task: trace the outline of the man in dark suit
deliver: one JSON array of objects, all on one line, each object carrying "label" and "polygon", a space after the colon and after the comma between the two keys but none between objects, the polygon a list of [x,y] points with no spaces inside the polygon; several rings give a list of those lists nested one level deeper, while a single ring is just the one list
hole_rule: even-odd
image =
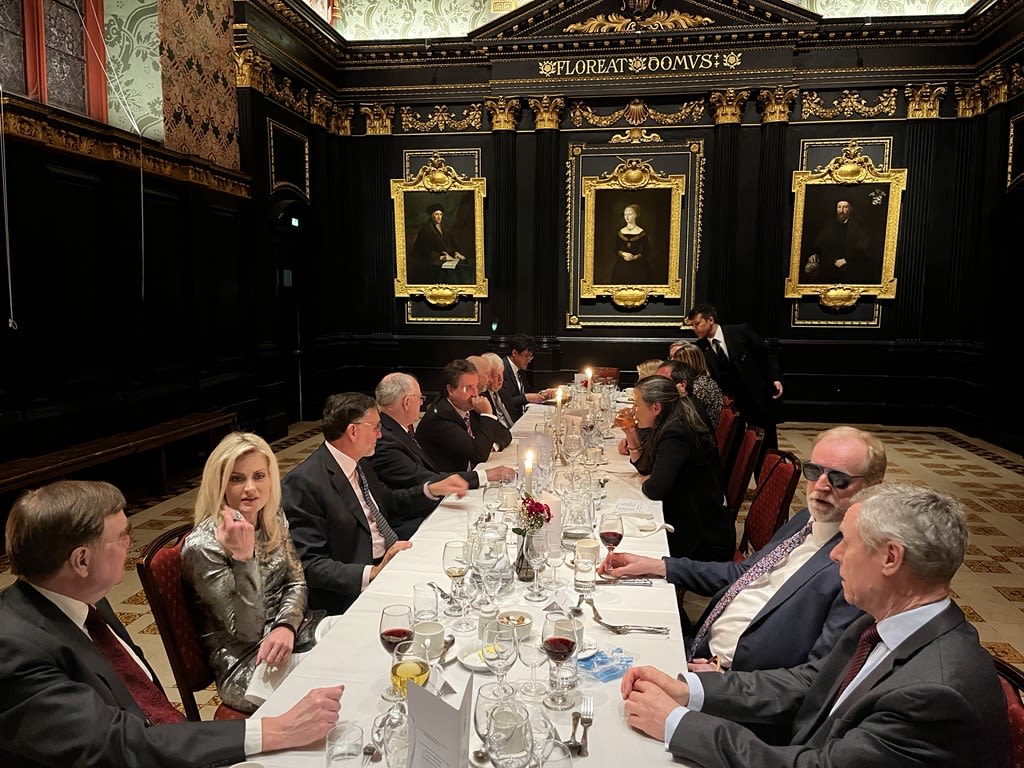
[{"label": "man in dark suit", "polygon": [[759,335],[747,324],[723,326],[719,324],[716,308],[709,304],[697,304],[685,316],[698,338],[696,343],[703,351],[710,373],[725,394],[732,398],[747,424],[760,427],[764,430],[762,453],[758,458],[755,471],[759,469],[764,451],[778,447],[776,426],[779,420],[778,404],[783,392],[780,367],[776,356]]},{"label": "man in dark suit", "polygon": [[409,541],[399,540],[388,519],[402,520],[424,494],[437,500],[451,492],[463,496],[468,483],[457,475],[393,491],[380,483],[372,467],[361,460],[372,455],[381,432],[381,419],[375,400],[363,394],[351,392],[329,396],[323,412],[324,443],[282,480],[282,505],[290,525],[290,533],[303,564],[311,608],[324,609],[331,614],[342,614],[394,556],[411,545]]},{"label": "man in dark suit", "polygon": [[239,721],[189,722],[168,702],[153,671],[104,596],[123,579],[132,533],[121,491],[106,482],[60,481],[24,494],[12,507],[6,525],[7,554],[18,580],[0,595],[0,761],[4,766],[137,765],[169,766],[226,765],[259,753],[321,742],[338,718],[343,685],[313,690],[281,716]]},{"label": "man in dark suit", "polygon": [[[685,639],[690,671],[715,669],[751,670],[793,666],[825,656],[852,621],[862,613],[844,600],[838,567],[830,558],[831,550],[839,540],[839,526],[857,491],[883,481],[887,463],[884,445],[872,434],[846,426],[832,428],[817,436],[805,471],[810,475],[805,486],[808,507],[796,514],[762,549],[739,562],[703,562],[685,558],[648,558],[616,550],[599,568],[615,577],[662,576],[673,584],[697,595],[713,596],[692,632]],[[785,543],[802,536],[791,548]]]},{"label": "man in dark suit", "polygon": [[[419,443],[413,426],[418,419],[423,398],[420,386],[415,377],[405,373],[396,372],[385,375],[376,387],[375,396],[380,409],[382,433],[373,455],[361,461],[371,464],[379,480],[394,491],[443,479],[447,474],[438,471]],[[408,539],[441,501],[422,495],[409,506],[403,519],[391,518],[392,526],[400,538]],[[467,483],[469,489],[475,489],[486,483],[513,480],[516,472],[512,467],[502,466],[483,470],[457,472]]]},{"label": "man in dark suit", "polygon": [[534,357],[535,341],[530,335],[516,334],[509,341],[510,352],[504,359],[504,376],[500,394],[512,419],[517,421],[522,415],[527,404],[542,402],[550,397],[551,391],[529,392],[525,374],[526,369]]},{"label": "man in dark suit", "polygon": [[474,366],[465,359],[455,359],[443,367],[441,374],[445,392],[427,411],[417,429],[417,437],[435,467],[444,472],[459,472],[473,469],[477,464],[486,461],[493,450],[502,450],[510,444],[512,439],[510,431],[499,423],[492,413],[490,403],[479,395],[479,376]]},{"label": "man in dark suit", "polygon": [[[515,421],[508,410],[503,399],[500,394],[504,381],[505,365],[503,359],[495,353],[488,352],[481,355],[489,370],[486,388],[482,393],[491,403],[500,422],[510,430]],[[481,380],[484,375],[481,371]]]},{"label": "man in dark suit", "polygon": [[[843,537],[831,554],[839,565],[846,601],[868,613],[849,626],[828,656],[793,668],[747,672],[685,674],[681,681],[652,667],[635,667],[626,672],[621,685],[628,724],[664,742],[675,758],[710,768],[750,766],[853,766],[864,768],[915,765],[954,768],[971,765],[1008,766],[1010,753],[1006,702],[989,653],[980,646],[977,632],[949,597],[949,583],[962,563],[967,545],[966,511],[959,501],[931,489],[905,484],[879,484],[860,492],[840,525]],[[784,744],[772,745],[759,739],[741,723],[774,724],[788,729]]]}]

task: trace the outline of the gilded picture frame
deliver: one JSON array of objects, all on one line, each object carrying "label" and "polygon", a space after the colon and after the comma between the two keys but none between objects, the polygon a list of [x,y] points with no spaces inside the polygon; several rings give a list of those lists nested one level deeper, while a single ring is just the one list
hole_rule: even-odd
[{"label": "gilded picture frame", "polygon": [[869,156],[862,154],[858,141],[853,139],[840,155],[813,171],[794,171],[793,176],[794,208],[790,267],[785,286],[786,299],[817,295],[820,304],[829,307],[853,306],[863,295],[889,300],[896,297],[895,267],[902,194],[906,187],[907,169],[888,169],[877,167]]},{"label": "gilded picture frame", "polygon": [[486,196],[486,179],[458,173],[438,152],[434,152],[427,163],[404,179],[392,179],[390,184],[395,213],[396,270],[395,297],[423,296],[432,306],[451,307],[463,296],[486,299],[488,293],[484,241],[484,200]]},{"label": "gilded picture frame", "polygon": [[582,176],[581,192],[584,202],[582,270],[579,296],[586,300],[608,295],[616,306],[629,309],[643,306],[652,295],[670,299],[681,297],[680,250],[686,175],[660,173],[646,159],[624,158],[614,169],[599,176]]}]

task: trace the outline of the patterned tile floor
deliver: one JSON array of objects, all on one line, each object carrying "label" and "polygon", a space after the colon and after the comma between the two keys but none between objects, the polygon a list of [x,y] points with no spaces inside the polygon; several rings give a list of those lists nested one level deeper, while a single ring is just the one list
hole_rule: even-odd
[{"label": "patterned tile floor", "polygon": [[[1024,458],[987,443],[946,429],[888,427],[862,424],[885,442],[889,460],[888,478],[930,485],[960,496],[969,507],[970,542],[966,560],[953,582],[954,598],[978,629],[983,645],[994,654],[1024,669]],[[120,617],[153,664],[173,701],[180,701],[153,618],[134,567],[142,550],[159,532],[191,517],[198,480],[198,476],[162,497],[132,500],[130,510],[137,539],[127,558],[125,580],[113,589],[109,597]],[[316,449],[321,439],[317,423],[294,424],[288,436],[273,444],[284,474]],[[779,427],[780,447],[806,459],[815,435],[827,424],[787,423]],[[219,700],[213,688],[196,695],[204,717],[211,717]],[[5,558],[0,560],[0,588],[7,586],[13,579]],[[793,502],[794,510],[804,506],[802,483]]]}]

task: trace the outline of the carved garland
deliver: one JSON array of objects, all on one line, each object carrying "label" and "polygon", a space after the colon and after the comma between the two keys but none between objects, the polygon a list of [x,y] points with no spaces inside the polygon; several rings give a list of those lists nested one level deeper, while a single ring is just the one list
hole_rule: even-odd
[{"label": "carved garland", "polygon": [[816,92],[810,93],[804,97],[802,105],[802,115],[803,119],[817,116],[822,118],[829,119],[840,116],[848,118],[856,114],[865,117],[875,117],[881,115],[890,117],[895,116],[897,89],[889,89],[882,92],[874,106],[870,106],[866,100],[861,97],[857,90],[844,90],[841,97],[832,102],[832,107],[827,107]]},{"label": "carved garland", "polygon": [[479,130],[482,123],[482,108],[480,104],[471,104],[462,114],[462,119],[456,119],[447,106],[435,106],[429,119],[424,120],[418,113],[414,113],[411,107],[401,107],[402,130],[407,132],[412,130],[426,132],[436,129],[442,132],[447,129],[456,130],[465,130],[471,128]]}]

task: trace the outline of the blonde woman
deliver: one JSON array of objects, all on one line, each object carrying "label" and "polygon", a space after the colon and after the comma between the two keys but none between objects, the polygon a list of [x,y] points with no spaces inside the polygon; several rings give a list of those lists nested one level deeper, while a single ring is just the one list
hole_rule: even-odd
[{"label": "blonde woman", "polygon": [[690,365],[697,374],[693,381],[688,393],[703,404],[713,429],[717,429],[723,403],[723,393],[717,382],[712,378],[709,372],[703,350],[695,344],[687,341],[673,343],[671,358]]},{"label": "blonde woman", "polygon": [[637,364],[637,368],[638,380],[649,376],[655,375],[657,370],[664,361],[659,359],[648,359]]},{"label": "blonde woman", "polygon": [[205,465],[195,509],[195,527],[182,546],[183,577],[197,595],[201,610],[202,634],[221,699],[232,708],[251,714],[299,661],[297,650],[308,650],[315,642],[316,618],[307,612],[307,589],[300,560],[288,533],[288,524],[281,508],[280,472],[276,458],[267,442],[255,434],[237,432],[227,435],[212,452]]}]

